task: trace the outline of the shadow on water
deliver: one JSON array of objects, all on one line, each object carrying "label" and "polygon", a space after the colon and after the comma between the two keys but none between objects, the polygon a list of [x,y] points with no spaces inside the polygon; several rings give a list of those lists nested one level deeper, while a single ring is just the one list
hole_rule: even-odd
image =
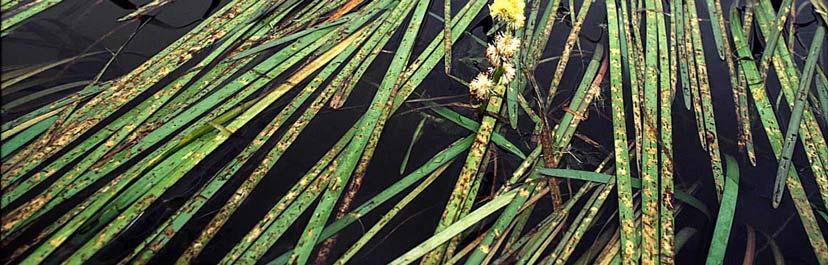
[{"label": "shadow on water", "polygon": [[[31,88],[2,96],[4,104],[48,87],[94,78],[109,60],[112,51],[117,50],[139,26],[139,22],[115,22],[129,12],[122,3],[99,1],[67,1],[39,15],[2,40],[2,69],[49,62],[90,52],[103,52],[36,76],[39,82]],[[339,110],[326,109],[313,121],[219,233],[199,258],[200,263],[217,263],[289,188],[365,111],[393,55],[384,52],[372,65],[348,102]],[[737,209],[725,264],[740,264],[746,241],[746,224],[773,235],[789,264],[817,264],[812,251],[789,196],[777,210],[770,206],[776,163],[763,131],[756,126],[758,119],[752,112],[758,166],[752,167],[744,159],[740,160],[742,174]],[[398,111],[387,124],[359,194],[353,205],[362,203],[400,178],[399,167],[416,126],[423,117],[428,119],[422,137],[414,148],[408,165],[419,165],[453,141],[468,134],[465,130],[422,114],[423,104],[411,102]],[[212,174],[250,142],[284,104],[283,100],[242,129],[168,191],[113,243],[95,257],[98,262],[114,262],[172,213]],[[397,218],[354,259],[357,264],[377,264],[389,261],[428,237],[438,220],[455,180],[449,177],[441,177],[419,198],[399,213],[408,218]],[[166,7],[155,17],[164,24],[152,23],[142,28],[103,75],[104,81],[125,74],[187,32],[192,26],[174,27],[169,25],[187,25],[199,19],[210,6],[208,1],[181,0]],[[686,188],[695,183],[701,183],[695,196],[715,211],[717,203],[706,153],[699,144],[692,112],[685,109],[679,96],[673,106],[674,141],[677,188]],[[597,147],[577,140],[564,161],[564,167],[591,170],[613,150],[608,90],[605,82],[601,97],[589,108],[589,118],[581,123],[578,133],[598,143]],[[592,7],[581,34],[580,49],[575,50],[568,66],[549,115],[551,120],[559,119],[585,69],[595,45],[606,45],[604,3],[598,0]],[[737,155],[735,114],[726,65],[717,59],[712,38],[704,38],[722,153]],[[169,264],[182,252],[241,182],[241,177],[251,173],[254,163],[248,163],[187,225],[153,261]],[[480,113],[466,106],[468,100],[466,87],[448,78],[439,64],[414,94],[447,105],[471,118],[479,119]],[[699,230],[678,255],[679,264],[701,264],[706,254],[714,223],[695,209],[689,208],[676,217],[677,228],[693,227]],[[454,47],[454,74],[464,80],[471,80],[485,65],[482,46],[465,35]],[[552,59],[538,67],[535,76],[542,88],[547,86],[569,30],[567,11],[562,4],[559,20],[543,57]],[[521,161],[500,151],[488,172],[478,195],[481,199],[489,196]],[[392,205],[382,205],[374,212],[340,233],[340,242],[331,254],[338,257],[355,240]],[[306,212],[262,259],[268,261],[294,246],[310,214]],[[530,121],[523,116],[520,127],[505,134],[525,151],[532,145]],[[422,51],[431,39],[442,30],[442,22],[428,15],[414,53]],[[2,119],[11,119],[77,90],[68,90],[3,113]],[[84,192],[33,225],[31,231],[43,226],[92,192]],[[813,201],[819,201],[812,173],[804,166],[802,171],[805,188]],[[759,235],[757,242],[757,264],[769,264],[772,259],[770,251],[764,247],[766,240]],[[471,33],[485,39],[486,18],[481,15]],[[814,25],[799,28],[800,37],[810,41]],[[712,36],[709,20],[702,20],[702,36]],[[800,145],[794,157],[797,165],[806,164]],[[401,37],[399,31],[386,48],[393,51]],[[430,10],[442,17],[442,4],[434,2]],[[551,212],[551,203],[540,203],[538,212]],[[777,81],[767,83],[772,94],[779,90]],[[446,172],[459,172],[462,163],[456,162]],[[530,226],[544,217],[537,214],[530,219]],[[794,50],[803,55],[807,48],[799,44]],[[600,219],[605,220],[614,213],[605,210]],[[699,16],[706,17],[705,6],[700,4]],[[591,231],[585,236],[595,238],[599,231]],[[24,234],[15,244],[23,244],[27,239]],[[457,0],[453,7],[460,7],[463,1]],[[257,162],[263,157],[259,154],[251,162]],[[722,1],[722,6],[728,7],[731,1]],[[585,251],[587,246],[580,246],[576,251]],[[768,80],[776,80],[772,73]]]}]

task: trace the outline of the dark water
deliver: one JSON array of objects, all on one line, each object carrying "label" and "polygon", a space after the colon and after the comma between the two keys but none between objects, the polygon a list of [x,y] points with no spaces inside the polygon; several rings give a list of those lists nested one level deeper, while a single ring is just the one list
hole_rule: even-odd
[{"label": "dark water", "polygon": [[[753,130],[758,160],[756,168],[751,166],[735,147],[736,129],[734,109],[726,66],[717,59],[709,24],[706,20],[701,22],[722,152],[739,158],[741,171],[739,198],[725,264],[740,264],[746,243],[746,224],[775,236],[788,264],[817,264],[790,198],[786,197],[778,209],[772,209],[770,198],[776,163],[758,119],[753,110]],[[375,89],[369,83],[379,83],[391,58],[391,54],[381,54],[342,110],[324,110],[299,137],[288,152],[263,180],[198,259],[199,263],[215,263],[254,225],[303,173],[309,169],[357,119],[366,110]],[[2,40],[2,68],[49,62],[88,52],[116,50],[137,27],[138,23],[117,23],[116,19],[130,12],[108,1],[67,1],[39,15]],[[451,191],[462,163],[456,162],[422,195],[400,213],[354,260],[354,264],[376,264],[388,262],[427,238],[434,228]],[[117,260],[127,246],[135,245],[153,228],[174,212],[199,185],[239,151],[276,113],[282,101],[273,110],[253,121],[164,195],[166,200],[151,207],[132,228],[96,257],[96,263],[109,263]],[[399,167],[415,127],[422,117],[416,110],[422,106],[415,102],[402,107],[388,122],[354,205],[359,205],[400,178]],[[676,179],[680,188],[699,181],[703,184],[695,195],[715,212],[717,205],[707,156],[698,143],[693,113],[686,110],[680,96],[674,103],[673,116]],[[596,45],[606,45],[604,1],[597,1],[592,7],[582,30],[580,42],[583,55],[571,58],[553,106],[565,105],[578,84]],[[105,74],[104,79],[114,78],[129,71],[188,31],[192,26],[177,28],[149,24],[141,30]],[[612,152],[608,91],[605,84],[602,95],[590,108],[589,118],[581,123],[578,132],[600,143],[603,148],[595,148],[576,140],[574,146],[581,161],[600,160]],[[198,233],[221,204],[240,183],[239,178],[249,173],[252,167],[248,164],[224,190],[196,215],[203,217],[193,219],[153,261],[160,263],[171,263]],[[679,264],[698,264],[704,261],[714,223],[695,209],[687,208],[676,217],[677,230],[689,226],[699,230],[678,255]],[[428,122],[409,162],[409,168],[418,166],[451,142],[470,133],[451,125]],[[3,95],[5,103],[43,88],[66,82],[92,79],[109,59],[108,53],[36,77],[54,77],[51,81],[17,94]],[[466,87],[447,79],[439,64],[417,91],[425,97],[454,97],[437,103],[468,103]],[[208,8],[209,1],[179,0],[165,8],[156,18],[172,26],[186,25],[199,19]],[[468,37],[463,37],[455,46],[455,74],[468,81],[479,71],[462,58],[481,57],[481,47]],[[500,151],[495,172],[491,167],[478,197],[487,197],[521,161]],[[338,256],[382,215],[372,214],[340,233],[340,242],[330,257]],[[298,238],[309,216],[307,212],[262,260],[269,260],[291,248]],[[565,18],[555,27],[543,57],[559,56],[570,28]],[[800,145],[795,156],[806,190],[813,201],[821,205],[812,174],[805,165]],[[531,121],[522,118],[519,130],[507,130],[506,135],[524,150],[530,150]],[[442,23],[428,16],[415,53],[423,49],[442,28]],[[539,65],[535,75],[542,87],[548,86],[557,61]],[[30,106],[24,106],[3,115],[4,120],[13,118],[55,99],[51,98]],[[530,227],[551,211],[550,203],[540,203],[530,221]],[[771,264],[772,258],[769,248],[757,253],[757,264]],[[595,165],[568,158],[565,166],[591,170]],[[799,28],[799,35],[807,44],[813,34],[814,25]],[[54,219],[72,206],[69,201],[50,216]],[[771,73],[769,87],[775,97],[779,87]],[[399,32],[385,49],[394,50],[401,36]],[[477,118],[479,114],[466,109],[454,108],[469,117]],[[438,1],[430,8],[438,15],[442,14],[442,4]],[[48,225],[49,217],[33,225],[32,230]],[[757,234],[757,249],[762,250],[766,240]],[[553,120],[559,118],[563,112],[559,107],[550,114]],[[706,18],[705,5],[699,0],[699,15]],[[373,212],[381,214],[392,205],[383,205]],[[474,28],[473,34],[483,37],[483,28]],[[812,14],[803,14],[798,20],[810,20]],[[598,222],[603,223],[611,212],[606,211]],[[795,50],[803,54],[807,51],[800,44]],[[457,0],[452,7],[459,8],[465,1]],[[597,231],[589,231],[587,240],[597,235]],[[611,197],[607,204],[614,205],[616,200]],[[729,0],[721,4],[728,9]],[[828,227],[821,221],[823,232]],[[561,16],[567,12],[562,5]]]}]

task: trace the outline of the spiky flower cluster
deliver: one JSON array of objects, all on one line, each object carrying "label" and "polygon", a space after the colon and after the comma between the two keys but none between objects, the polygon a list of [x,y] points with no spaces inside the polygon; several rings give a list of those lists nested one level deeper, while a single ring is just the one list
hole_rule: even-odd
[{"label": "spiky flower cluster", "polygon": [[509,83],[514,79],[516,75],[516,71],[514,67],[511,63],[505,63],[500,67],[502,67],[502,71],[501,76],[499,80],[499,83],[505,85]]},{"label": "spiky flower cluster", "polygon": [[525,19],[524,14],[525,0],[494,0],[489,7],[491,16],[498,21],[507,24],[507,30],[497,35],[494,42],[487,45],[486,51],[486,57],[492,66],[488,71],[481,73],[473,80],[469,84],[470,94],[479,101],[484,101],[490,97],[492,89],[496,86],[507,86],[516,76],[516,70],[512,62],[514,57],[520,46],[520,40],[513,35],[514,31],[523,27]]},{"label": "spiky flower cluster", "polygon": [[488,44],[486,51],[486,56],[490,63],[494,66],[500,65],[503,62],[507,62],[509,58],[512,58],[520,45],[520,40],[510,35],[504,34],[499,34],[496,36],[494,44]]},{"label": "spiky flower cluster", "polygon": [[520,40],[510,35],[503,34],[499,34],[495,39],[495,45],[498,51],[501,56],[511,58],[518,49],[520,45]]},{"label": "spiky flower cluster", "polygon": [[488,98],[490,91],[494,85],[493,81],[489,77],[487,73],[480,72],[478,76],[469,83],[469,87],[470,93],[473,97],[479,100],[483,100]]},{"label": "spiky flower cluster", "polygon": [[[492,68],[486,73],[481,73],[469,84],[470,94],[480,101],[484,100],[488,98],[491,90],[495,85],[505,85],[514,80],[516,73],[515,67],[511,62],[520,45],[520,40],[514,37],[510,34],[499,34],[495,39],[495,43],[487,45],[486,56],[490,64],[496,68]],[[497,70],[499,76],[494,76]]]},{"label": "spiky flower cluster", "polygon": [[489,6],[490,14],[494,19],[498,19],[506,23],[514,29],[522,28],[524,24],[525,18],[524,12],[525,4],[524,0],[494,0],[492,4]]}]

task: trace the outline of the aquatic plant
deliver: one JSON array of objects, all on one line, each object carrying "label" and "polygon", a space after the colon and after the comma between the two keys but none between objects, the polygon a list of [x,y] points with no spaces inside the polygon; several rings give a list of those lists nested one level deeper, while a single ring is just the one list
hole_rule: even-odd
[{"label": "aquatic plant", "polygon": [[[390,264],[676,264],[687,242],[695,241],[707,264],[726,264],[740,253],[734,245],[740,208],[761,203],[779,213],[793,205],[792,226],[800,225],[812,253],[806,260],[828,265],[825,225],[828,194],[828,147],[824,131],[828,125],[828,84],[824,60],[826,4],[821,0],[811,0],[794,9],[795,1],[783,0],[777,11],[770,0],[748,0],[725,8],[719,0],[705,0],[703,9],[694,0],[660,1],[576,1],[494,0],[442,1],[442,15],[431,10],[439,0],[290,0],[276,1],[232,0],[211,2],[207,14],[176,40],[127,73],[111,78],[104,74],[123,51],[88,51],[41,65],[3,66],[1,92],[16,99],[3,102],[1,204],[3,262],[23,264],[109,262],[142,264],[176,259],[176,263],[356,264],[391,237],[395,226],[419,215],[412,206],[422,202],[436,209],[422,212],[433,220],[397,253],[383,253]],[[67,3],[55,0],[2,0],[2,34],[4,43],[48,10]],[[414,112],[417,123],[391,176],[368,174],[394,145],[382,137],[398,132],[392,122]],[[774,235],[748,224],[743,264],[752,264],[762,252],[780,265],[785,258]],[[129,3],[120,21],[139,25],[127,42],[175,1],[157,0],[139,6]],[[749,173],[762,166],[776,168],[767,202],[745,202],[745,180],[763,183]],[[103,58],[103,68],[87,81],[44,77],[79,61]],[[317,127],[327,114],[348,113],[345,106],[364,103],[341,132]],[[690,161],[700,181],[688,181],[680,169]],[[814,10],[812,23],[785,23],[803,16],[803,10]],[[390,182],[378,192],[360,187],[379,179]],[[303,143],[308,137],[326,147],[323,153]],[[454,129],[434,140],[433,127]],[[552,37],[554,29],[567,31],[562,43]],[[347,234],[357,223],[366,229],[357,236]],[[709,232],[697,222],[676,222],[697,215]],[[252,219],[244,214],[253,205],[260,210]],[[437,32],[427,27],[431,19],[442,24]],[[461,86],[462,96],[441,96]],[[607,122],[597,133],[584,128]],[[597,40],[583,28],[599,28]],[[274,179],[280,183],[275,195],[269,185]],[[551,73],[538,65],[554,63]],[[227,230],[235,230],[240,236],[227,238]],[[449,184],[442,194],[435,183]],[[803,28],[813,28],[813,34],[800,34]],[[687,134],[672,132],[693,127]],[[433,70],[442,62],[444,72]]]}]

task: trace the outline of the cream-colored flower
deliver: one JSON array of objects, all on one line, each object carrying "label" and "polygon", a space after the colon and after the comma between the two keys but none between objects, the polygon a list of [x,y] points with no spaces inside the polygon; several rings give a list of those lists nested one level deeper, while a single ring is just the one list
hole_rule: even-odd
[{"label": "cream-colored flower", "polygon": [[520,45],[520,40],[516,38],[511,35],[503,34],[499,34],[495,39],[495,45],[499,54],[505,58],[512,58],[515,52],[519,49]]},{"label": "cream-colored flower", "polygon": [[498,55],[498,50],[494,45],[490,44],[488,44],[486,50],[486,57],[489,61],[491,65],[499,65],[501,60],[499,53]]},{"label": "cream-colored flower", "polygon": [[479,73],[477,77],[469,83],[470,94],[474,97],[479,100],[484,100],[488,98],[489,92],[493,86],[493,82],[486,73]]},{"label": "cream-colored flower", "polygon": [[503,72],[499,81],[500,84],[507,84],[513,80],[515,80],[514,79],[516,75],[516,70],[512,64],[510,63],[505,63],[501,66],[503,67]]},{"label": "cream-colored flower", "polygon": [[505,22],[514,29],[522,28],[524,24],[525,18],[524,12],[525,6],[524,0],[494,0],[492,4],[489,7],[491,16],[496,19],[499,19]]}]

